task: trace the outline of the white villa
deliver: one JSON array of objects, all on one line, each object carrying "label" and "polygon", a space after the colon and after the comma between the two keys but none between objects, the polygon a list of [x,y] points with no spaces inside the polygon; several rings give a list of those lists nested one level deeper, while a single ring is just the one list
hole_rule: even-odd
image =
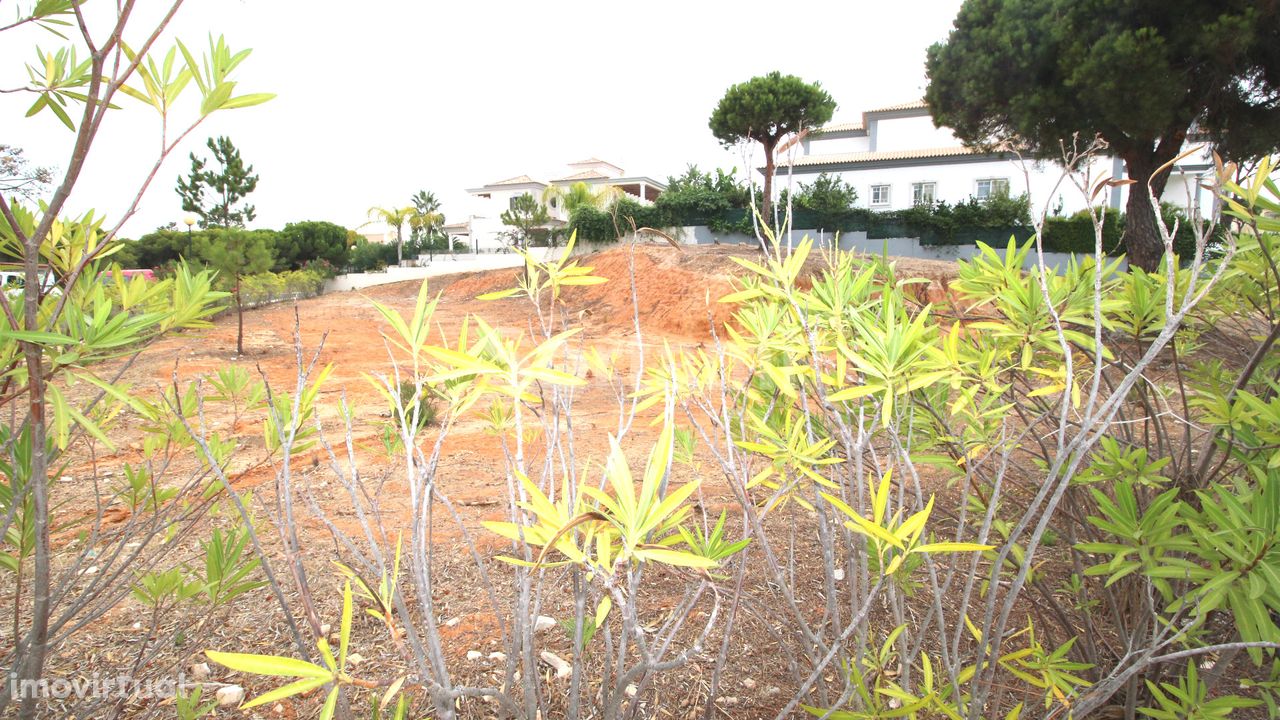
[{"label": "white villa", "polygon": [[[510,229],[503,224],[500,215],[510,207],[514,199],[526,193],[540,200],[548,187],[555,186],[566,188],[581,181],[594,189],[609,187],[615,188],[629,198],[644,204],[651,204],[666,188],[666,184],[647,176],[629,175],[620,167],[594,157],[569,164],[563,176],[541,181],[525,174],[468,189],[474,200],[473,211],[465,221],[448,224],[444,227],[452,239],[464,242],[481,251],[498,249],[507,246],[501,235]],[[553,197],[548,206],[549,228],[563,227],[569,219],[567,210]]]},{"label": "white villa", "polygon": [[[1069,215],[1086,206],[1085,197],[1069,181],[1058,185],[1062,166],[1053,162],[1022,161],[1012,152],[983,153],[964,147],[949,128],[936,128],[923,100],[865,111],[859,121],[828,124],[799,138],[778,151],[774,189],[785,187],[789,175],[796,185],[812,182],[820,172],[838,176],[858,191],[858,205],[876,210],[900,210],[916,204],[943,201],[953,205],[974,196],[980,199],[1003,189],[1014,195],[1029,191],[1033,214],[1044,211]],[[1162,199],[1179,206],[1213,208],[1212,193],[1200,187],[1202,179],[1213,172],[1212,156],[1208,149],[1180,161],[1173,170]],[[1097,158],[1092,169],[1093,177],[1124,177],[1124,163],[1118,158]],[[1123,210],[1129,187],[1111,189],[1105,201],[1111,206]]]}]

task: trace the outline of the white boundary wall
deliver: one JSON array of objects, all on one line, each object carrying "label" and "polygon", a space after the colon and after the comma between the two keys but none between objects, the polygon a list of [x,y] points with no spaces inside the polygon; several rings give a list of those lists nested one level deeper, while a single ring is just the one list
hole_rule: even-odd
[{"label": "white boundary wall", "polygon": [[[967,260],[979,255],[977,245],[922,245],[918,238],[892,238],[869,240],[865,232],[848,232],[839,234],[839,249],[873,255],[880,255],[948,261]],[[720,244],[744,244],[758,247],[758,241],[753,237],[736,233],[722,234],[712,232],[707,226],[687,226],[678,229],[676,236],[680,242],[691,245]],[[833,234],[801,229],[789,233],[791,243],[797,244],[806,236],[813,238],[815,248],[829,248],[834,240]],[[1047,267],[1066,267],[1072,254],[1056,252],[1044,252],[1044,260]],[[1028,254],[1024,267],[1029,269],[1037,264],[1035,252]],[[1019,238],[1025,244],[1026,238]],[[1122,264],[1121,269],[1128,265]]]},{"label": "white boundary wall", "polygon": [[[389,266],[384,272],[356,273],[341,275],[327,281],[323,289],[324,293],[348,291],[374,286],[451,274],[521,267],[524,262],[523,257],[515,253],[487,253],[478,255],[438,255],[426,265],[412,267]],[[548,248],[531,248],[530,251],[537,260],[545,259]],[[562,252],[562,249],[550,249],[550,252]]]}]

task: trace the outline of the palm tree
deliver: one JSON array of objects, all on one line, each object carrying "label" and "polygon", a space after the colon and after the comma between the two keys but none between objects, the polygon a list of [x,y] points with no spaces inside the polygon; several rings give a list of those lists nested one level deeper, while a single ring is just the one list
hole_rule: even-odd
[{"label": "palm tree", "polygon": [[378,207],[374,206],[368,210],[369,221],[362,227],[381,222],[395,229],[397,246],[397,264],[403,261],[403,245],[402,232],[403,226],[409,219],[415,211],[415,207],[390,208]]},{"label": "palm tree", "polygon": [[[411,198],[414,206],[408,220],[411,229],[415,239],[421,239],[421,236],[431,237],[444,224],[444,216],[439,210],[439,202],[433,193],[424,190],[419,192]],[[434,237],[432,241],[434,246]]]},{"label": "palm tree", "polygon": [[550,185],[543,191],[542,198],[544,203],[550,205],[552,201],[558,199],[562,201],[566,212],[570,215],[577,209],[581,207],[589,207],[599,210],[603,209],[622,194],[621,190],[615,186],[603,186],[598,189],[593,189],[591,185],[582,181],[572,183],[566,188],[562,186]]}]

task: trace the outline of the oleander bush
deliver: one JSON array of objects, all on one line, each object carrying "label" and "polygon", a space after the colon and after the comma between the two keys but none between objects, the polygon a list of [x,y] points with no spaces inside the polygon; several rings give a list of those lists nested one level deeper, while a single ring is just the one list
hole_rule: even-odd
[{"label": "oleander bush", "polygon": [[[348,547],[337,654],[320,639],[321,663],[211,650],[208,657],[233,669],[292,678],[250,706],[326,685],[320,714],[329,718],[345,698],[447,717],[465,715],[622,717],[658,701],[664,676],[680,677],[698,659],[708,712],[730,684],[729,640],[751,616],[772,654],[771,681],[786,688],[767,713],[781,718],[797,711],[838,718],[1075,716],[1131,711],[1149,717],[1189,717],[1211,701],[1216,716],[1275,702],[1280,596],[1280,406],[1271,380],[1280,369],[1280,313],[1264,301],[1280,291],[1280,196],[1266,163],[1245,187],[1231,184],[1232,167],[1221,168],[1229,228],[1221,256],[1166,263],[1160,272],[1118,272],[1118,260],[1076,260],[1061,272],[1022,271],[1033,242],[990,248],[961,266],[946,308],[923,304],[891,262],[833,253],[815,259],[810,242],[749,262],[730,296],[737,312],[714,346],[668,351],[623,374],[607,356],[582,343],[560,296],[566,287],[606,282],[570,258],[528,263],[518,287],[484,296],[526,301],[538,333],[532,339],[503,336],[477,316],[439,345],[433,330],[434,303],[425,283],[412,314],[375,305],[390,327],[395,367],[411,373],[411,394],[390,375],[371,378],[400,417],[427,392],[441,399],[439,426],[424,443],[412,422],[398,425],[411,513],[421,518],[441,496],[432,459],[457,423],[481,421],[501,440],[510,484],[500,502],[505,520],[485,523],[507,546],[499,558],[473,555],[501,630],[506,665],[485,688],[455,682],[429,597],[406,592],[429,578],[427,528],[416,526],[395,542],[374,520],[352,535],[329,523],[337,547]],[[568,425],[584,365],[616,394],[621,412],[605,458],[577,458]],[[565,684],[537,671],[551,641],[533,630],[535,609],[564,596],[573,608]],[[343,660],[365,643],[404,643],[402,667],[366,673]],[[717,518],[694,500],[711,479],[726,485],[734,500]],[[377,609],[377,629],[353,630],[349,614],[356,595]],[[634,462],[635,427],[652,424],[657,441],[641,440],[647,461]],[[677,604],[658,606],[646,586],[660,576]],[[1106,230],[1101,209],[1094,220],[1095,242]]]},{"label": "oleander bush", "polygon": [[[297,373],[291,387],[269,387],[235,364],[155,388],[122,381],[128,358],[173,331],[203,328],[228,299],[211,271],[179,267],[160,282],[125,281],[111,257],[125,250],[99,215],[61,213],[85,154],[77,152],[51,204],[31,209],[0,195],[0,253],[21,259],[28,288],[0,302],[0,592],[9,607],[0,713],[22,717],[208,717],[207,687],[162,704],[119,695],[64,698],[55,708],[22,688],[54,677],[60,653],[81,648],[108,669],[163,676],[203,655],[275,686],[245,699],[241,711],[283,702],[319,717],[630,717],[733,714],[728,689],[747,686],[734,657],[745,637],[776,690],[747,711],[785,719],[801,712],[828,718],[1227,717],[1242,709],[1277,714],[1280,575],[1280,193],[1266,159],[1242,182],[1232,164],[1217,166],[1223,227],[1194,227],[1194,252],[1177,262],[1173,227],[1162,227],[1167,259],[1155,272],[1121,271],[1119,258],[1080,258],[1058,272],[1022,271],[1035,242],[982,247],[934,305],[892,261],[780,246],[764,227],[761,258],[745,261],[729,295],[734,318],[703,345],[654,349],[636,321],[633,357],[618,361],[616,337],[593,345],[564,301],[566,290],[608,281],[573,259],[574,238],[559,258],[527,261],[515,287],[482,296],[527,308],[529,331],[508,334],[475,315],[444,335],[426,282],[409,313],[371,303],[385,324],[387,365],[367,377],[397,419],[391,475],[368,477],[355,461],[355,418],[340,393],[321,393],[335,369],[297,337]],[[150,47],[164,26],[142,34],[142,56],[66,2],[40,2],[1,33],[29,23],[57,27],[91,47],[88,63],[66,50],[41,54],[27,76],[39,98],[28,114],[58,119],[89,149],[99,121],[135,98],[182,132],[169,110],[184,91],[199,95],[201,115],[264,103],[269,94],[236,95],[235,68],[248,56],[215,37],[198,57],[180,43],[163,56]],[[483,426],[501,452],[504,484],[478,543],[437,480],[443,443],[464,424]],[[463,672],[438,601],[446,590],[476,599],[493,618],[500,655],[489,673]],[[250,414],[264,434],[255,466],[275,475],[254,498],[229,477],[238,424]],[[270,603],[282,646],[259,652],[222,626],[234,605]],[[592,425],[575,422],[575,403],[588,377],[616,399],[616,416]],[[126,602],[139,632],[105,646],[86,642]],[[76,454],[116,453],[122,432],[134,437],[119,476],[105,476]],[[475,566],[462,588],[437,573],[445,551]],[[263,278],[269,289],[306,286],[318,272]],[[537,617],[550,606],[567,609],[558,635]],[[436,426],[412,421],[425,397],[436,403]],[[304,523],[331,533],[333,543],[301,543]],[[603,431],[601,456],[583,457],[586,437]],[[1106,239],[1105,213],[1091,214],[1094,245]],[[321,485],[344,502],[335,512],[315,500]],[[714,482],[729,500],[713,510],[704,489]],[[356,662],[360,648],[385,649],[381,662]],[[39,289],[42,265],[55,273],[57,292]],[[83,103],[91,123],[78,124],[63,107]],[[237,233],[231,241],[261,246],[263,238]],[[332,592],[336,617],[320,617]]]}]

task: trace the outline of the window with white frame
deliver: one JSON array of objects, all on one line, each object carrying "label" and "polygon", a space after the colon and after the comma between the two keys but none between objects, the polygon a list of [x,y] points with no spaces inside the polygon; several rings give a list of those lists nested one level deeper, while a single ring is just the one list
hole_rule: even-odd
[{"label": "window with white frame", "polygon": [[993,196],[1000,195],[1008,195],[1009,189],[1009,182],[1008,178],[988,178],[976,180],[976,186],[975,197],[980,200],[985,200]]},{"label": "window with white frame", "polygon": [[871,206],[888,206],[891,202],[890,189],[890,185],[884,184],[872,185],[870,188],[870,202]]},{"label": "window with white frame", "polygon": [[936,192],[936,183],[932,182],[921,182],[912,184],[912,197],[913,205],[917,206],[934,204]]}]

